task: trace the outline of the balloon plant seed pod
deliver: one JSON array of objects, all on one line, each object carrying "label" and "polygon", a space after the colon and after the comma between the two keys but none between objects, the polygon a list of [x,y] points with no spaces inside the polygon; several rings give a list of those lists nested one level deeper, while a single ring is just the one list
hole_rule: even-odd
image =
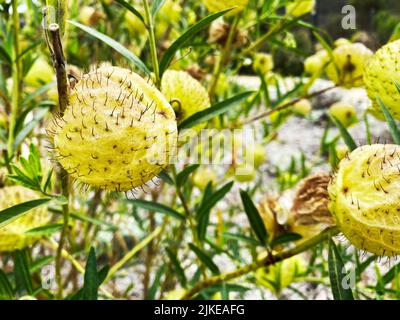
[{"label": "balloon plant seed pod", "polygon": [[233,8],[231,11],[226,14],[226,16],[231,16],[236,14],[244,10],[244,8],[248,5],[249,1],[250,0],[204,0],[204,3],[207,8],[210,12],[218,12],[229,9]]},{"label": "balloon plant seed pod", "polygon": [[364,68],[369,59],[373,54],[371,50],[366,47],[361,43],[354,43],[340,46],[334,49],[333,54],[333,61],[327,66],[326,73],[329,79],[333,81],[335,84],[343,86],[347,88],[359,87],[363,85],[363,76]]},{"label": "balloon plant seed pod", "polygon": [[372,101],[372,106],[375,112],[382,115],[381,107],[378,104],[376,100],[378,96],[383,102],[392,115],[395,119],[400,119],[400,93],[396,87],[396,82],[400,84],[400,63],[399,59],[400,53],[400,39],[384,46],[376,52],[365,67],[364,80],[365,85],[368,95]]},{"label": "balloon plant seed pod", "polygon": [[[302,237],[297,242],[302,242],[320,233],[324,230],[335,225],[332,215],[329,211],[328,206],[329,198],[327,189],[330,178],[330,174],[326,172],[321,172],[309,176],[303,179],[293,188],[289,189],[278,195],[272,196],[268,196],[259,203],[258,208],[263,221],[271,240],[272,240],[289,232],[298,234]],[[282,247],[274,247],[275,250],[280,250]]]},{"label": "balloon plant seed pod", "polygon": [[399,199],[400,177],[400,149],[399,145],[381,144],[375,144],[359,147],[340,161],[337,171],[328,188],[330,199],[329,208],[335,219],[337,225],[346,238],[357,248],[382,256],[394,256],[400,254],[400,210]]},{"label": "balloon plant seed pod", "polygon": [[72,91],[69,100],[69,104],[62,117],[55,117],[51,128],[47,131],[52,135],[56,159],[69,174],[78,181],[91,186],[111,191],[128,191],[145,184],[164,169],[176,153],[177,125],[174,112],[171,106],[161,93],[152,84],[130,70],[111,66],[103,66],[82,76]]},{"label": "balloon plant seed pod", "polygon": [[[40,236],[27,233],[25,232],[45,225],[50,221],[51,216],[48,212],[46,206],[37,207],[6,225],[0,228],[0,252],[8,252],[22,249],[31,245],[40,238]],[[11,207],[21,203],[37,199],[40,197],[33,191],[21,186],[7,186],[0,189],[0,211]]]},{"label": "balloon plant seed pod", "polygon": [[[168,70],[163,75],[161,83],[161,90],[163,94],[171,104],[172,107],[176,115],[177,123],[180,124],[184,120],[196,113],[210,107],[211,104],[209,96],[207,91],[200,82],[188,74],[187,72],[183,71]],[[195,136],[196,136],[199,131],[204,128],[206,123],[197,125],[191,129],[180,132],[179,139],[179,144],[180,146],[188,141]]]}]

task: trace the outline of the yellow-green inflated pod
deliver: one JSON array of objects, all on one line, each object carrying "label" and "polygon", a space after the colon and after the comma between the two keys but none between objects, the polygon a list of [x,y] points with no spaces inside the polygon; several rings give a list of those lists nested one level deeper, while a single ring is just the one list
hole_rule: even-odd
[{"label": "yellow-green inflated pod", "polygon": [[[0,252],[7,252],[22,249],[32,244],[41,237],[26,234],[26,231],[46,225],[50,220],[51,216],[48,212],[46,207],[37,207],[3,227],[0,227]],[[21,186],[7,186],[9,187],[0,188],[0,211],[24,202],[25,202],[37,199],[40,197],[33,191]]]},{"label": "yellow-green inflated pod", "polygon": [[329,64],[326,70],[327,77],[336,84],[341,85],[347,88],[358,87],[363,85],[363,76],[364,68],[369,59],[373,55],[372,51],[360,43],[354,43],[342,45],[334,49],[333,54],[333,62]]},{"label": "yellow-green inflated pod", "polygon": [[312,12],[315,8],[316,2],[315,0],[297,0],[290,2],[286,7],[286,12],[290,15],[295,17],[299,17]]},{"label": "yellow-green inflated pod", "polygon": [[375,53],[365,68],[364,81],[368,95],[372,101],[374,111],[379,114],[382,114],[381,109],[376,100],[377,96],[381,99],[392,115],[395,119],[400,119],[400,94],[395,85],[395,81],[400,84],[400,39],[384,46]]},{"label": "yellow-green inflated pod", "polygon": [[337,102],[337,103],[332,104],[329,109],[329,114],[333,117],[340,121],[345,127],[349,127],[357,122],[357,115],[356,110],[354,106],[348,103],[341,102]]},{"label": "yellow-green inflated pod", "polygon": [[203,0],[204,3],[207,8],[210,12],[218,12],[229,9],[235,7],[237,8],[235,8],[226,14],[226,16],[234,15],[244,10],[244,9],[248,4],[249,0]]},{"label": "yellow-green inflated pod", "polygon": [[304,60],[304,70],[309,74],[314,75],[321,72],[326,63],[329,61],[329,56],[326,50],[320,50],[313,55]]},{"label": "yellow-green inflated pod", "polygon": [[[186,72],[184,71],[167,70],[162,77],[161,90],[164,95],[171,104],[176,114],[178,125],[184,120],[196,113],[210,107],[211,104],[207,90],[202,85],[199,81],[195,79]],[[192,127],[191,130],[182,134],[179,139],[180,143],[184,141],[200,130],[205,127],[206,123]]]},{"label": "yellow-green inflated pod", "polygon": [[254,55],[253,67],[254,71],[258,72],[262,74],[265,74],[269,72],[274,68],[274,64],[273,57],[271,54],[263,53],[258,53]]},{"label": "yellow-green inflated pod", "polygon": [[56,158],[67,172],[80,182],[96,187],[112,191],[127,191],[144,184],[153,178],[165,168],[176,152],[177,126],[174,112],[170,104],[161,93],[150,83],[131,71],[123,68],[108,66],[104,66],[83,76],[72,91],[69,104],[62,118],[55,118],[53,127],[49,130],[54,136],[54,149],[56,153]]},{"label": "yellow-green inflated pod", "polygon": [[392,256],[400,254],[400,208],[399,201],[400,179],[400,145],[391,145],[376,144],[359,147],[340,161],[335,177],[331,180],[328,190],[330,198],[329,208],[339,228],[350,242],[357,248],[382,256]]}]

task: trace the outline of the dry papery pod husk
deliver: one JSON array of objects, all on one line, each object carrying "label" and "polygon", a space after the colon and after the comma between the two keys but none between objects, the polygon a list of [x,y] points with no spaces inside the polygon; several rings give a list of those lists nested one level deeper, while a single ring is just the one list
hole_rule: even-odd
[{"label": "dry papery pod husk", "polygon": [[[222,20],[216,20],[210,25],[208,42],[212,44],[217,43],[218,45],[225,46],[229,36],[231,25],[227,23]],[[247,43],[249,39],[247,30],[238,29],[235,33],[234,38],[232,42],[232,48],[239,48],[243,46]]]},{"label": "dry papery pod husk", "polygon": [[270,236],[270,241],[286,233],[298,233],[303,237],[298,241],[303,241],[311,237],[316,235],[328,227],[333,226],[334,224],[333,218],[328,209],[328,203],[329,199],[327,189],[330,178],[330,173],[321,172],[305,178],[299,182],[295,188],[287,190],[278,195],[272,196],[267,196],[264,200],[260,202],[258,208],[267,230]]}]

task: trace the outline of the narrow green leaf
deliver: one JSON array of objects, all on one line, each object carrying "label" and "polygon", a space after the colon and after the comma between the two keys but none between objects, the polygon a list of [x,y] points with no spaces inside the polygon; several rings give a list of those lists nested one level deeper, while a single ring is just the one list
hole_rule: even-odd
[{"label": "narrow green leaf", "polygon": [[174,254],[170,248],[166,248],[166,252],[173,266],[175,272],[179,281],[179,282],[183,288],[185,288],[187,284],[187,279],[179,261],[175,254]]},{"label": "narrow green leaf", "polygon": [[[35,98],[41,95],[46,92],[51,88],[57,85],[56,84],[53,80],[53,82],[50,82],[40,87],[33,92],[27,95],[23,100],[21,104],[24,105],[26,105]],[[33,108],[35,108],[35,106],[32,108],[28,108],[27,110],[28,112],[32,111]]]},{"label": "narrow green leaf", "polygon": [[354,140],[348,131],[340,121],[336,118],[332,116],[331,117],[332,121],[333,121],[339,130],[340,133],[345,143],[351,152],[357,148],[357,146]]},{"label": "narrow green leaf", "polygon": [[151,11],[152,16],[154,17],[156,16],[158,12],[162,7],[165,3],[166,0],[154,0],[152,4]]},{"label": "narrow green leaf", "polygon": [[165,214],[171,216],[180,220],[183,221],[185,220],[185,216],[182,214],[167,206],[155,202],[138,199],[134,199],[136,200],[127,200],[135,206],[138,207],[152,211]]},{"label": "narrow green leaf", "polygon": [[26,255],[23,251],[17,250],[14,255],[14,269],[15,279],[17,291],[20,296],[28,294],[28,295],[32,295],[33,291],[32,280],[30,275],[28,261]]},{"label": "narrow green leaf", "polygon": [[160,178],[166,183],[170,185],[174,185],[174,182],[170,175],[164,170],[158,174],[159,179]]},{"label": "narrow green leaf", "polygon": [[55,258],[56,257],[52,255],[50,256],[43,256],[39,258],[31,263],[29,269],[30,273],[33,273],[38,271],[42,269],[41,268],[47,265],[52,262]]},{"label": "narrow green leaf", "polygon": [[386,107],[382,100],[378,97],[376,99],[382,110],[387,123],[388,123],[389,129],[394,142],[396,144],[400,145],[400,133],[398,128],[394,119],[387,108]]},{"label": "narrow green leaf", "polygon": [[29,230],[24,233],[31,236],[47,236],[57,232],[61,230],[63,226],[63,224],[50,224],[52,225],[48,225],[35,228]]},{"label": "narrow green leaf", "polygon": [[43,191],[46,192],[50,188],[51,180],[54,168],[53,170],[53,168],[48,172],[47,177],[43,186]]},{"label": "narrow green leaf", "polygon": [[186,129],[193,127],[201,123],[206,122],[228,111],[235,105],[239,103],[244,100],[252,94],[256,92],[253,91],[249,91],[237,95],[224,101],[218,103],[211,107],[196,113],[191,116],[183,121],[178,127],[179,130]]},{"label": "narrow green leaf", "polygon": [[74,212],[71,212],[70,214],[71,218],[87,222],[91,223],[94,225],[105,227],[107,227],[109,230],[114,231],[118,230],[118,228],[114,225],[108,222],[92,217],[78,213]]},{"label": "narrow green leaf", "polygon": [[189,243],[189,245],[190,249],[194,252],[199,259],[212,273],[216,275],[220,273],[218,266],[216,265],[210,257],[199,248],[193,244],[191,243]]},{"label": "narrow green leaf", "polygon": [[185,168],[177,175],[176,180],[177,186],[180,187],[186,182],[190,174],[194,172],[199,166],[199,164],[193,164],[195,165],[190,165]]},{"label": "narrow green leaf", "polygon": [[[110,268],[109,266],[105,266],[99,271],[98,272],[98,277],[97,275],[98,281],[98,288],[103,283],[107,276]],[[75,293],[68,297],[67,300],[83,300],[83,288],[81,288]]]},{"label": "narrow green leaf", "polygon": [[48,202],[52,199],[50,198],[44,198],[40,199],[28,201],[0,211],[0,229],[6,225],[12,222],[16,219],[27,213],[30,209],[31,210]]},{"label": "narrow green leaf", "polygon": [[240,189],[240,194],[241,198],[244,208],[246,214],[249,220],[251,227],[259,240],[261,245],[265,246],[268,242],[268,234],[263,221],[258,211],[250,197],[246,191]]},{"label": "narrow green leaf", "polygon": [[255,246],[259,245],[259,242],[255,239],[253,237],[249,237],[241,234],[236,234],[227,232],[223,232],[222,235],[227,239],[231,239],[246,242],[251,245]]},{"label": "narrow green leaf", "polygon": [[78,27],[96,38],[102,41],[111,47],[122,55],[135,65],[141,71],[147,75],[151,75],[151,73],[143,62],[139,58],[126,48],[116,41],[109,37],[89,27],[74,21],[68,20],[68,23]]},{"label": "narrow green leaf", "polygon": [[158,289],[160,287],[162,275],[166,272],[166,268],[167,266],[168,265],[164,264],[158,270],[154,278],[154,280],[150,288],[149,289],[148,294],[146,298],[149,300],[154,300]]},{"label": "narrow green leaf", "polygon": [[373,255],[369,257],[366,260],[361,263],[357,269],[357,275],[361,275],[367,268],[371,263],[377,260],[377,256]]},{"label": "narrow green leaf", "polygon": [[5,299],[9,300],[13,299],[14,294],[11,283],[10,282],[7,276],[4,271],[0,269],[0,301],[1,299]]},{"label": "narrow green leaf", "polygon": [[354,300],[351,288],[346,288],[343,286],[344,282],[344,278],[346,275],[345,267],[337,247],[336,246],[332,239],[330,239],[329,244],[329,253],[328,257],[329,273],[332,292],[335,300]]},{"label": "narrow green leaf", "polygon": [[395,265],[387,272],[385,274],[382,278],[382,283],[385,285],[389,283],[394,279],[397,274],[398,276],[400,269],[400,263],[399,263]]},{"label": "narrow green leaf", "polygon": [[196,215],[198,222],[197,228],[198,236],[200,240],[204,240],[205,238],[207,227],[209,223],[209,219],[210,211],[231,189],[233,185],[233,182],[229,182],[218,190],[208,196],[204,195],[202,202],[198,210]]},{"label": "narrow green leaf", "polygon": [[2,60],[8,64],[10,65],[12,64],[12,60],[11,56],[2,44],[0,44],[0,60]]},{"label": "narrow green leaf", "polygon": [[135,9],[132,5],[127,2],[123,0],[115,0],[117,3],[124,7],[129,11],[132,12],[145,26],[145,21],[143,17],[140,12]]},{"label": "narrow green leaf", "polygon": [[400,93],[400,83],[396,81],[394,81],[396,87],[398,92]]},{"label": "narrow green leaf", "polygon": [[277,237],[271,241],[271,247],[272,247],[290,242],[296,241],[301,239],[303,237],[299,234],[295,233],[287,233]]},{"label": "narrow green leaf", "polygon": [[166,71],[174,57],[177,51],[187,46],[196,34],[197,34],[206,27],[213,21],[224,15],[226,13],[232,9],[212,14],[206,17],[191,27],[180,36],[168,49],[165,53],[160,62],[160,77]]},{"label": "narrow green leaf", "polygon": [[98,285],[99,287],[98,278],[97,268],[96,255],[93,246],[90,250],[86,265],[84,277],[83,296],[82,295],[83,300],[97,300],[98,296]]}]

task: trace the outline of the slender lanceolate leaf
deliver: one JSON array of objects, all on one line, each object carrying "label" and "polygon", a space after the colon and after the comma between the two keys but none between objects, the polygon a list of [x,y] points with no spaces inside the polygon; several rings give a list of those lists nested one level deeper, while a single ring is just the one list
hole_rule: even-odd
[{"label": "slender lanceolate leaf", "polygon": [[14,271],[16,287],[17,291],[20,296],[28,294],[28,295],[32,295],[33,291],[32,281],[31,276],[29,270],[29,266],[28,261],[26,255],[23,251],[17,250],[14,256]]},{"label": "slender lanceolate leaf", "polygon": [[178,187],[182,186],[186,181],[191,173],[192,173],[200,166],[197,164],[192,165],[188,166],[179,173],[176,178],[176,182]]},{"label": "slender lanceolate leaf", "polygon": [[[108,267],[110,266],[105,266],[97,273],[98,285],[98,289],[102,283],[103,283],[107,276],[110,268]],[[69,300],[82,300],[84,299],[83,294],[84,288],[81,288],[75,293],[71,295],[68,299]]]},{"label": "slender lanceolate leaf", "polygon": [[167,266],[168,265],[164,264],[158,270],[154,278],[154,280],[149,290],[146,298],[149,300],[153,300],[155,299],[158,288],[160,288],[162,276],[166,272]]},{"label": "slender lanceolate leaf", "polygon": [[351,152],[357,148],[357,146],[354,140],[348,131],[342,123],[336,118],[332,116],[331,117],[332,121],[333,121],[339,130],[340,133],[345,143]]},{"label": "slender lanceolate leaf", "polygon": [[12,299],[14,295],[13,289],[11,284],[6,274],[3,270],[0,269],[0,300],[5,299]]},{"label": "slender lanceolate leaf", "polygon": [[400,133],[396,123],[394,119],[389,111],[386,107],[382,100],[378,97],[377,96],[377,101],[381,108],[387,123],[388,123],[389,129],[394,142],[396,144],[400,145]]},{"label": "slender lanceolate leaf", "polygon": [[400,267],[400,263],[398,263],[392,267],[389,271],[382,276],[382,283],[385,285],[391,282],[395,277],[399,275]]},{"label": "slender lanceolate leaf", "polygon": [[332,239],[330,239],[329,244],[329,253],[328,257],[329,273],[332,292],[335,300],[353,300],[353,294],[351,288],[347,286],[345,279],[346,274],[345,267],[338,249]]},{"label": "slender lanceolate leaf", "polygon": [[172,251],[170,248],[166,248],[166,251],[169,258],[173,266],[175,272],[180,283],[183,288],[185,288],[187,284],[187,279],[185,275],[184,271],[177,257]]},{"label": "slender lanceolate leaf", "polygon": [[218,190],[208,196],[204,196],[201,204],[197,212],[197,217],[198,223],[197,228],[198,236],[200,240],[204,240],[205,238],[207,227],[209,223],[209,219],[210,211],[231,189],[233,185],[233,182],[229,182]]},{"label": "slender lanceolate leaf", "polygon": [[156,16],[156,15],[163,5],[165,4],[166,0],[154,0],[152,4],[151,11],[151,13],[153,17]]},{"label": "slender lanceolate leaf", "polygon": [[135,9],[132,5],[127,2],[123,0],[115,0],[117,3],[124,7],[129,11],[133,13],[144,25],[145,23],[145,21],[143,17],[140,12]]},{"label": "slender lanceolate leaf", "polygon": [[241,198],[244,208],[246,214],[249,220],[251,226],[261,245],[266,245],[268,242],[268,234],[263,221],[258,211],[250,197],[246,191],[240,189],[240,194]]},{"label": "slender lanceolate leaf", "polygon": [[177,51],[188,46],[189,42],[193,39],[193,37],[206,27],[213,21],[224,15],[226,13],[232,9],[212,14],[206,17],[191,27],[185,32],[168,48],[160,62],[160,77],[166,71],[174,57]]},{"label": "slender lanceolate leaf", "polygon": [[205,252],[193,244],[191,243],[189,243],[189,245],[190,249],[194,252],[199,259],[212,273],[216,275],[220,273],[218,266],[213,262],[212,258],[208,256]]},{"label": "slender lanceolate leaf", "polygon": [[43,199],[39,199],[33,200],[18,204],[12,207],[0,211],[0,229],[8,224],[12,222],[16,219],[27,213],[27,212],[48,202],[52,199],[50,198],[41,198]]},{"label": "slender lanceolate leaf", "polygon": [[287,233],[277,237],[271,241],[271,247],[272,247],[290,242],[296,241],[301,239],[303,237],[299,234],[295,233]]},{"label": "slender lanceolate leaf", "polygon": [[97,268],[96,255],[93,246],[90,250],[86,265],[84,277],[83,296],[81,297],[85,300],[97,300],[98,296],[98,285],[99,287]]},{"label": "slender lanceolate leaf", "polygon": [[0,43],[0,61],[3,61],[7,63],[7,64],[11,64],[12,63],[12,59],[11,56],[4,46]]},{"label": "slender lanceolate leaf", "polygon": [[398,92],[400,93],[400,83],[396,81],[394,81],[396,87]]},{"label": "slender lanceolate leaf", "polygon": [[225,231],[222,235],[227,239],[232,239],[245,242],[251,245],[255,246],[259,245],[259,242],[255,239],[252,237],[246,236],[241,234],[237,234],[226,232]]},{"label": "slender lanceolate leaf", "polygon": [[136,200],[127,200],[130,202],[135,206],[146,209],[152,211],[165,214],[183,221],[185,220],[185,216],[182,214],[169,207],[162,204],[150,201],[138,199],[134,199]]},{"label": "slender lanceolate leaf", "polygon": [[48,112],[49,108],[41,108],[37,113],[32,120],[23,127],[21,131],[19,131],[15,138],[13,145],[13,151],[15,152],[18,148],[19,146],[24,140],[32,131],[39,123],[45,116]]},{"label": "slender lanceolate leaf", "polygon": [[178,128],[179,130],[186,129],[193,127],[201,123],[206,122],[220,115],[225,113],[231,109],[235,105],[241,102],[247,98],[252,94],[256,92],[253,91],[249,91],[237,95],[222,102],[218,103],[211,107],[196,113],[186,119],[180,124]]},{"label": "slender lanceolate leaf", "polygon": [[135,65],[138,69],[144,73],[149,76],[151,73],[143,62],[139,58],[126,48],[116,41],[106,35],[101,33],[96,30],[84,25],[77,22],[68,20],[68,23],[78,27],[89,34],[102,41],[111,47],[122,55]]},{"label": "slender lanceolate leaf", "polygon": [[170,175],[164,170],[158,174],[158,177],[161,179],[166,183],[170,185],[174,185],[174,182]]},{"label": "slender lanceolate leaf", "polygon": [[50,235],[61,230],[63,226],[62,224],[50,224],[52,225],[48,225],[35,228],[29,230],[25,232],[25,234],[33,236],[45,236]]}]

